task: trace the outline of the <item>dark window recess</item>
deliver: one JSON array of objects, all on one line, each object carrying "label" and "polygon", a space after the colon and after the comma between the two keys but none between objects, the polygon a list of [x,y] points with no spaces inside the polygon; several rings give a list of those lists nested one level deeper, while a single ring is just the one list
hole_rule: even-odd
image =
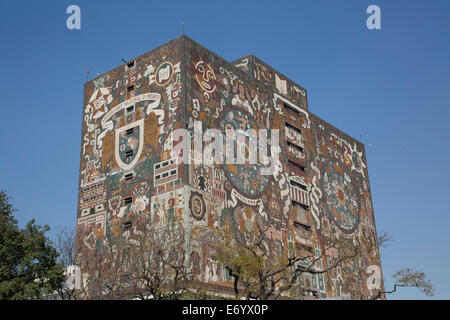
[{"label": "dark window recess", "polygon": [[311,231],[311,227],[303,224],[299,222],[295,221],[293,223],[296,228],[303,229],[307,231]]},{"label": "dark window recess", "polygon": [[130,113],[134,111],[134,106],[131,106],[126,109],[127,113]]},{"label": "dark window recess", "polygon": [[127,87],[127,92],[133,91],[134,89],[134,85]]},{"label": "dark window recess", "polygon": [[294,148],[295,149],[303,153],[304,152],[303,148],[292,143],[288,141],[287,140],[287,145]]},{"label": "dark window recess", "polygon": [[131,229],[132,225],[132,223],[133,222],[130,221],[126,222],[123,224],[124,228],[124,230],[126,230]]},{"label": "dark window recess", "polygon": [[126,174],[125,176],[125,180],[131,180],[133,178],[133,174],[131,172],[130,174]]},{"label": "dark window recess", "polygon": [[134,67],[135,66],[135,62],[134,61],[127,64],[127,68],[130,69]]},{"label": "dark window recess", "polygon": [[305,171],[305,167],[298,164],[292,161],[288,161],[290,165],[291,165],[297,168],[302,171]]},{"label": "dark window recess", "polygon": [[131,128],[126,130],[126,134],[129,135],[133,134],[134,130],[134,128]]},{"label": "dark window recess", "polygon": [[131,157],[133,154],[133,150],[130,150],[125,152],[125,157]]},{"label": "dark window recess", "polygon": [[300,114],[300,112],[295,108],[288,104],[283,102],[283,104],[285,108],[286,109],[291,112],[297,115],[298,117]]},{"label": "dark window recess", "polygon": [[168,176],[169,173],[167,172],[165,173],[163,173],[162,176],[163,178]]},{"label": "dark window recess", "polygon": [[132,197],[129,197],[124,199],[124,204],[127,205],[125,204],[130,204],[132,201]]},{"label": "dark window recess", "polygon": [[160,168],[160,164],[156,164],[155,167],[155,169],[159,169]]},{"label": "dark window recess", "polygon": [[310,290],[306,290],[306,295],[310,296],[319,297],[319,295],[316,291]]},{"label": "dark window recess", "polygon": [[293,130],[300,134],[303,133],[300,131],[302,130],[298,128],[287,122],[285,122],[285,126],[288,128]]},{"label": "dark window recess", "polygon": [[295,201],[292,201],[292,205],[295,207],[303,209],[307,211],[309,211],[309,206],[299,203]]},{"label": "dark window recess", "polygon": [[307,191],[307,187],[301,184],[291,180],[290,181],[291,186],[294,186],[304,190]]},{"label": "dark window recess", "polygon": [[310,247],[305,246],[301,245],[299,245],[296,247],[300,250],[306,251],[311,254],[313,254],[313,249]]},{"label": "dark window recess", "polygon": [[172,175],[176,174],[176,170],[172,170],[170,173],[170,175]]}]

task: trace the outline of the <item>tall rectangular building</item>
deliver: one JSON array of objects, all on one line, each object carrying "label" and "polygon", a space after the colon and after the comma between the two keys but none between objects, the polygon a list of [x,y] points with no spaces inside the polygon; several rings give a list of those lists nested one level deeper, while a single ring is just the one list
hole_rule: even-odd
[{"label": "tall rectangular building", "polygon": [[[190,252],[189,262],[201,280],[223,291],[233,288],[232,280],[225,267],[217,259],[218,234],[227,234],[232,238],[250,239],[261,229],[266,238],[289,250],[304,250],[317,257],[317,269],[327,269],[339,255],[336,248],[327,248],[327,239],[333,237],[352,239],[367,249],[364,254],[325,273],[303,275],[301,280],[308,293],[318,298],[350,297],[361,298],[373,296],[382,285],[381,265],[379,256],[364,145],[313,114],[309,111],[306,90],[252,55],[247,56],[230,63],[183,35],[106,73],[86,82],[84,96],[77,223],[77,252],[96,252],[124,237],[138,243],[148,225],[158,229],[175,223],[183,229],[185,249]],[[268,155],[278,154],[274,172],[267,175],[261,174],[262,159],[255,165],[232,163],[216,163],[202,157],[211,145],[203,134],[208,130],[226,135],[227,130],[245,131],[242,142],[233,147],[234,156],[249,160],[252,141],[264,128],[268,135],[277,130],[279,134],[278,142],[268,139]],[[194,143],[179,135],[180,128],[189,133],[192,138],[200,135],[204,142],[198,150]],[[194,159],[193,163],[182,163],[185,155]],[[293,298],[301,296],[304,292],[290,293]],[[366,242],[376,243],[371,248]]]}]

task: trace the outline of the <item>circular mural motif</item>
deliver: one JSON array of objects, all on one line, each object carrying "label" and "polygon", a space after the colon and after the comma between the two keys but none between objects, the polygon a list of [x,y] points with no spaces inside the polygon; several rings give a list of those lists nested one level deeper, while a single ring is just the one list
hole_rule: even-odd
[{"label": "circular mural motif", "polygon": [[166,84],[171,80],[173,73],[173,65],[169,62],[165,62],[159,66],[156,72],[156,83],[160,86],[162,86]]},{"label": "circular mural motif", "polygon": [[213,70],[209,65],[202,61],[198,61],[195,67],[196,73],[195,77],[198,83],[201,87],[204,90],[208,92],[213,92],[216,88],[216,76]]},{"label": "circular mural motif", "polygon": [[325,191],[324,196],[331,216],[338,227],[345,232],[352,232],[356,227],[359,220],[359,211],[360,207],[358,190],[355,189],[350,176],[342,164],[335,160],[331,160],[326,164],[324,165],[323,178],[323,190]]},{"label": "circular mural motif", "polygon": [[[219,122],[219,129],[224,135],[226,142],[227,151],[224,156],[228,153],[234,154],[234,160],[241,159],[245,159],[245,163],[241,164],[232,164],[227,162],[226,157],[223,165],[225,173],[229,180],[238,191],[246,196],[255,197],[261,194],[266,188],[269,182],[269,176],[260,174],[260,170],[263,166],[258,163],[254,164],[250,164],[248,160],[252,159],[251,149],[248,147],[254,144],[257,148],[257,130],[258,128],[254,121],[247,113],[237,109],[225,111]],[[258,153],[255,147],[255,160],[257,162]],[[253,136],[248,130],[254,130],[255,135]],[[245,143],[235,143],[238,141],[245,141]],[[228,150],[233,146],[235,150]]]},{"label": "circular mural motif", "polygon": [[191,213],[192,216],[197,220],[202,220],[205,214],[206,210],[206,208],[205,203],[201,194],[197,192],[192,192],[190,198],[189,205]]}]

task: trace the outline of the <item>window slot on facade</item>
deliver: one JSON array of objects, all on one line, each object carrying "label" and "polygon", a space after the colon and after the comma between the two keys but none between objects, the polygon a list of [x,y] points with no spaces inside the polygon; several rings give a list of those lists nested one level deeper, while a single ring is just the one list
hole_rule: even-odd
[{"label": "window slot on facade", "polygon": [[163,173],[162,176],[163,178],[168,176],[169,173],[167,172],[165,173]]},{"label": "window slot on facade", "polygon": [[312,255],[313,253],[313,248],[302,245],[297,245],[297,249],[300,250],[306,251],[310,254]]},{"label": "window slot on facade", "polygon": [[125,157],[131,157],[133,154],[133,150],[130,150],[125,152]]},{"label": "window slot on facade", "polygon": [[129,128],[131,129],[126,130],[126,134],[129,135],[133,134],[134,130],[134,128]]},{"label": "window slot on facade", "polygon": [[294,148],[295,149],[303,153],[304,152],[303,148],[290,142],[291,141],[287,141],[287,145]]},{"label": "window slot on facade", "polygon": [[135,64],[134,60],[133,62],[128,63],[127,65],[127,69],[130,69],[134,68]]},{"label": "window slot on facade", "polygon": [[129,197],[124,199],[124,204],[126,205],[131,203],[132,201],[132,197]]},{"label": "window slot on facade", "polygon": [[127,87],[127,92],[130,92],[134,90],[134,85],[130,85],[132,86]]},{"label": "window slot on facade", "polygon": [[296,228],[303,229],[307,231],[311,231],[311,227],[296,221],[294,221],[293,224]]},{"label": "window slot on facade", "polygon": [[170,173],[170,175],[172,175],[176,174],[176,170],[172,170]]},{"label": "window slot on facade", "polygon": [[131,172],[130,174],[126,174],[125,176],[125,180],[131,180],[133,178],[133,174]]},{"label": "window slot on facade", "polygon": [[300,131],[302,130],[298,128],[287,122],[285,122],[285,126],[288,128],[293,130],[300,134],[303,133]]},{"label": "window slot on facade", "polygon": [[126,112],[129,113],[133,112],[134,110],[134,106],[135,105],[131,106],[127,108],[126,107]]},{"label": "window slot on facade", "polygon": [[294,186],[306,191],[307,191],[307,187],[306,186],[291,180],[290,181],[291,186]]},{"label": "window slot on facade", "polygon": [[130,221],[126,222],[123,224],[124,228],[124,230],[126,230],[131,229],[132,225],[132,223],[133,222]]},{"label": "window slot on facade", "polygon": [[317,298],[319,296],[317,292],[312,290],[306,290],[306,295],[311,296],[313,296]]},{"label": "window slot on facade", "polygon": [[293,206],[299,208],[303,209],[304,210],[309,211],[309,206],[305,205],[302,204],[293,200],[292,203]]},{"label": "window slot on facade", "polygon": [[289,164],[301,170],[301,171],[305,171],[305,167],[302,166],[292,161],[288,161]]},{"label": "window slot on facade", "polygon": [[286,109],[291,112],[292,112],[298,116],[300,115],[300,112],[295,108],[288,104],[283,102],[283,104],[285,108]]}]

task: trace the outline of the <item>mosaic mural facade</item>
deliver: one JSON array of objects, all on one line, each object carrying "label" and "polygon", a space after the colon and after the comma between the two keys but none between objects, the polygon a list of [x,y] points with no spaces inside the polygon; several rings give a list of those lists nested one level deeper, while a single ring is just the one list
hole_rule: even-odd
[{"label": "mosaic mural facade", "polygon": [[[185,36],[181,36],[85,84],[78,212],[77,221],[78,250],[95,250],[125,236],[138,242],[147,223],[159,228],[175,222],[182,227],[185,237],[185,248],[192,252],[191,264],[201,280],[222,287],[232,287],[231,280],[223,265],[218,262],[215,250],[218,244],[218,231],[249,240],[261,224],[265,227],[267,237],[276,240],[282,248],[292,244],[320,256],[324,251],[325,238],[336,232],[344,237],[358,235],[363,242],[366,235],[376,235],[364,146],[308,111],[307,91],[254,56],[248,56],[230,63]],[[201,121],[203,128],[218,129],[221,133],[228,129],[280,129],[280,148],[278,167],[274,175],[258,175],[258,166],[231,164],[182,164],[174,150],[181,141],[173,139],[173,130],[184,127],[194,135],[194,121]],[[371,292],[365,281],[376,267],[382,275],[378,249],[353,262],[345,264],[324,274],[306,276],[301,279],[319,297],[355,296],[355,292]],[[332,252],[318,262],[318,267],[325,268],[333,262]],[[247,151],[238,146],[236,152],[246,155]]]}]

